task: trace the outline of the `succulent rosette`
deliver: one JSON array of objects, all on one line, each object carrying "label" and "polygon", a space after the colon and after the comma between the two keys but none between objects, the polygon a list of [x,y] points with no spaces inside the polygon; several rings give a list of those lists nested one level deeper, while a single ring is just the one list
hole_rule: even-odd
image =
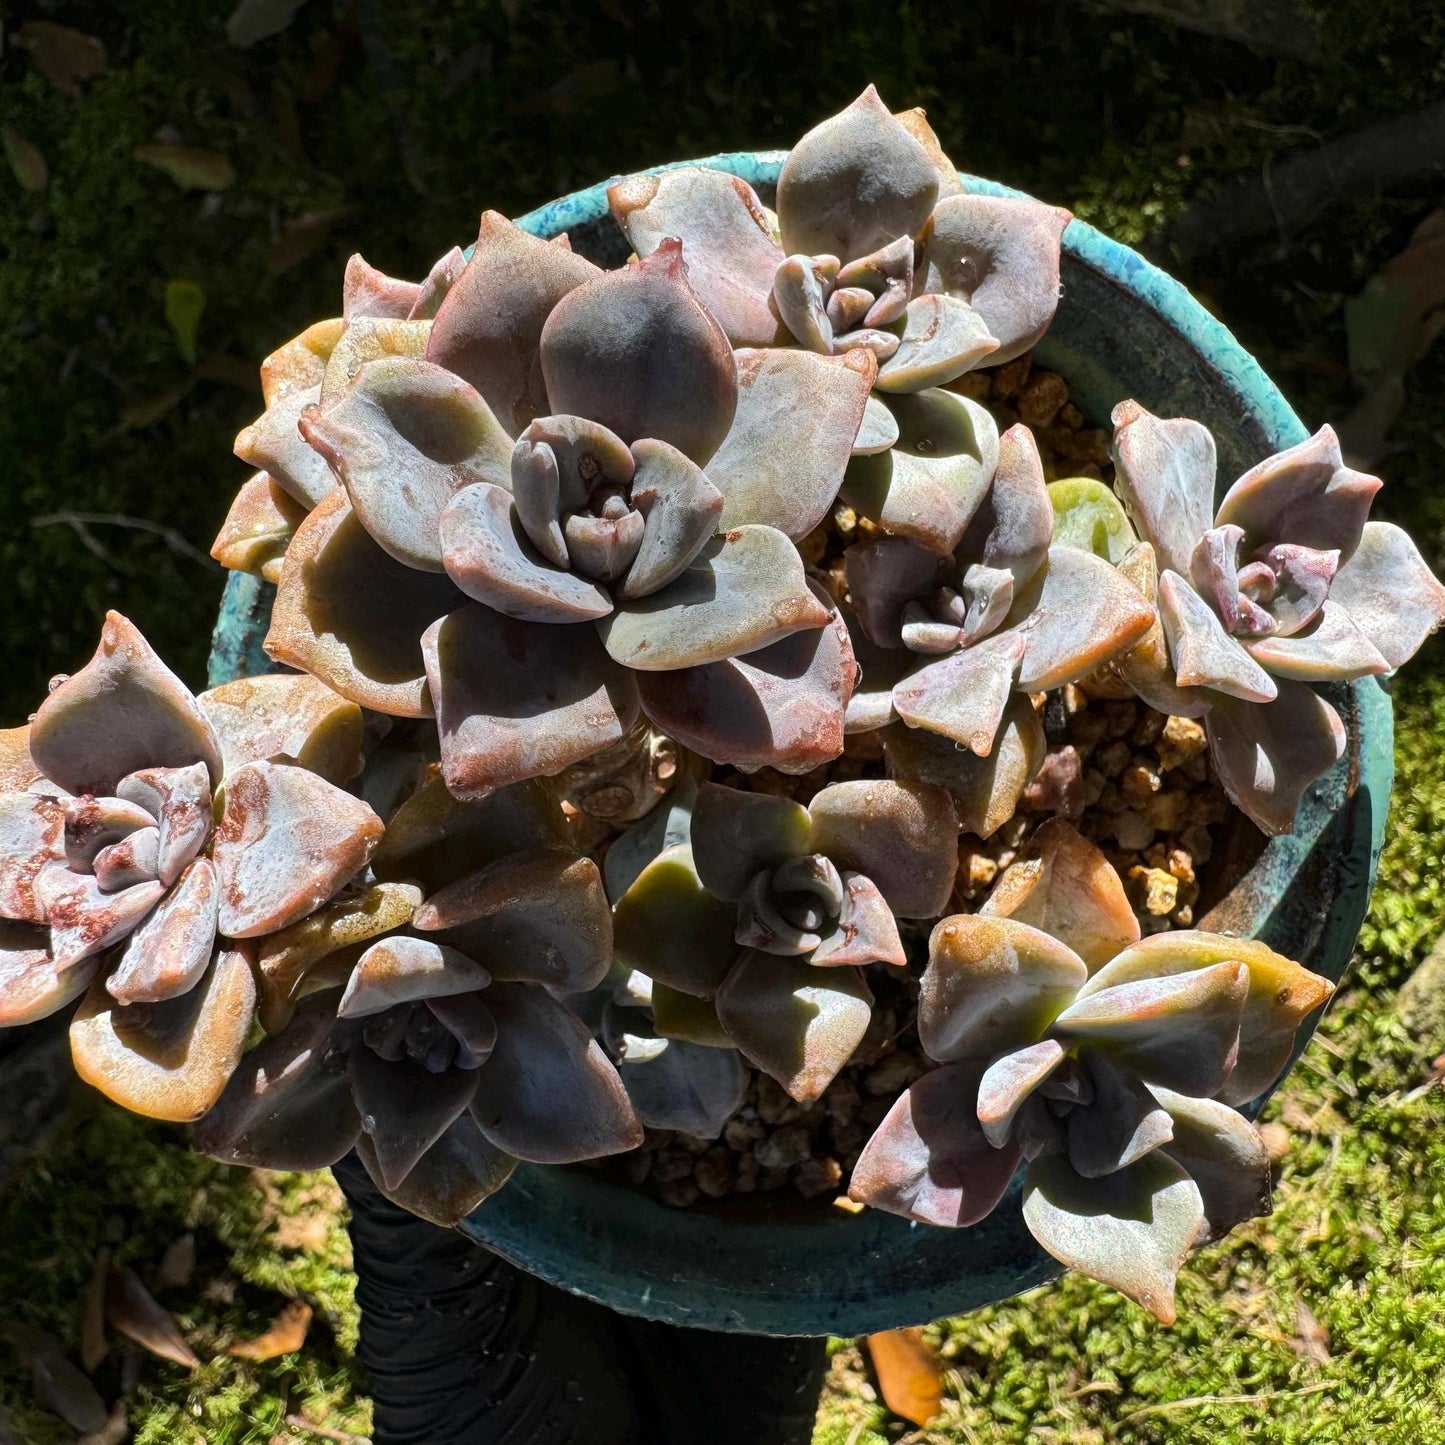
[{"label": "succulent rosette", "polygon": [[844,553],[849,602],[864,639],[854,642],[863,677],[849,704],[849,730],[888,727],[884,743],[894,772],[951,788],[965,829],[987,836],[1008,818],[1044,755],[1042,732],[1026,696],[1073,682],[1136,646],[1154,622],[1154,609],[1134,584],[1102,556],[1071,541],[1055,541],[1055,508],[1032,434],[1020,424],[1000,438],[996,468],[974,489],[960,542],[944,556],[906,536],[886,535],[855,544]]},{"label": "succulent rosette", "polygon": [[519,1160],[563,1164],[636,1147],[642,1130],[616,1071],[582,1021],[560,998],[595,989],[612,967],[611,918],[596,864],[568,848],[565,819],[555,798],[537,781],[513,785],[476,802],[457,800],[435,779],[398,808],[372,861],[371,881],[327,909],[267,939],[258,956],[262,1018],[270,1035],[243,1057],[219,1102],[196,1127],[197,1145],[226,1162],[290,1169],[327,1167],[354,1148],[381,1191],[404,1207],[440,1223],[453,1224],[506,1181]]},{"label": "succulent rosette", "polygon": [[1120,564],[1151,596],[1157,592],[1159,626],[1120,664],[1120,673],[1142,699],[1169,713],[1203,717],[1216,768],[1232,800],[1267,834],[1290,829],[1303,791],[1340,757],[1345,731],[1337,713],[1315,686],[1392,672],[1409,659],[1445,616],[1445,592],[1406,533],[1394,524],[1367,520],[1380,480],[1347,467],[1331,427],[1257,465],[1236,481],[1215,509],[1215,439],[1204,425],[1188,419],[1161,420],[1130,400],[1114,410],[1116,487],[1144,542]]},{"label": "succulent rosette", "polygon": [[365,867],[382,834],[382,822],[367,805],[338,786],[361,768],[361,711],[307,676],[277,676],[228,685],[194,698],[126,618],[111,612],[94,658],[76,674],[59,680],[27,726],[6,733],[0,787],[0,956],[0,1026],[41,1019],[85,995],[69,1030],[75,1067],[84,1079],[135,1112],[170,1120],[193,1120],[213,1104],[246,1043],[256,997],[252,969],[256,940],[311,915]]},{"label": "succulent rosette", "polygon": [[1331,995],[1330,983],[1258,942],[1188,929],[1142,938],[1120,881],[1099,850],[1057,819],[1036,835],[1036,857],[1007,869],[980,913],[943,918],[933,932],[919,1003],[919,1040],[939,1067],[910,1086],[869,1141],[853,1173],[852,1198],[925,1223],[951,1227],[975,1224],[995,1208],[1024,1160],[1023,1220],[1038,1242],[1063,1263],[1114,1287],[1167,1323],[1173,1322],[1176,1273],[1190,1249],[1269,1209],[1270,1166],[1256,1129],[1237,1109],[1270,1087],[1289,1060],[1298,1026]]},{"label": "succulent rosette", "polygon": [[901,965],[908,961],[897,921],[937,917],[946,906],[957,868],[957,818],[945,790],[889,780],[859,780],[825,786],[806,807],[790,799],[707,783],[699,789],[688,838],[665,847],[637,873],[614,906],[618,960],[649,978],[657,1033],[705,1044],[730,1044],[801,1102],[818,1098],[856,1048],[867,1028],[873,1000],[863,968],[874,963]]}]

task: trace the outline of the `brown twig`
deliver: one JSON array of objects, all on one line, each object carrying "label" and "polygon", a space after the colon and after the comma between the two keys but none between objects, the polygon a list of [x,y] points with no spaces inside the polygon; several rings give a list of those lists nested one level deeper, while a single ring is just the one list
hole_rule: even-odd
[{"label": "brown twig", "polygon": [[107,525],[145,532],[158,537],[170,550],[200,563],[210,569],[219,570],[219,565],[190,542],[178,531],[146,519],[117,514],[62,511],[32,519],[31,527],[38,528],[65,524],[73,529],[87,549],[109,565],[118,566],[118,562],[91,533],[89,527],[97,525]]}]

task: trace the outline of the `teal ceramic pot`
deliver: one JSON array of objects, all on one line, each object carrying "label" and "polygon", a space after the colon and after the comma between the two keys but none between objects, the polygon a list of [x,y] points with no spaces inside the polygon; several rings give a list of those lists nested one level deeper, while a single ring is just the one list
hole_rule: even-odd
[{"label": "teal ceramic pot", "polygon": [[[588,1170],[522,1166],[505,1189],[482,1205],[461,1227],[468,1235],[547,1281],[626,1313],[682,1325],[769,1335],[856,1335],[955,1315],[1016,1294],[1055,1277],[1060,1267],[1034,1244],[1019,1216],[1018,1185],[983,1225],[956,1231],[917,1225],[873,1210],[854,1215],[835,1208],[758,1213],[770,1197],[733,1201],[749,1208],[674,1210]],[[1073,400],[1095,424],[1106,425],[1113,405],[1130,396],[1158,414],[1198,417],[1215,432],[1224,484],[1265,455],[1303,440],[1305,430],[1278,390],[1238,342],[1177,283],[1132,251],[1076,220],[1064,231],[1063,296],[1054,324],[1035,355],[1068,379]],[[1306,795],[1295,832],[1266,844],[1201,926],[1259,939],[1336,981],[1347,966],[1374,880],[1393,770],[1391,701],[1379,683],[1368,679],[1331,695],[1349,729],[1346,756]],[[212,659],[213,683],[268,669],[260,646],[270,609],[270,587],[238,574],[226,589]],[[575,249],[603,264],[618,264],[629,249],[609,216],[603,184],[530,212],[518,224],[546,238],[568,231]],[[785,153],[744,151],[693,162],[739,175],[770,200]],[[1016,191],[966,176],[967,188],[1005,196]]]}]

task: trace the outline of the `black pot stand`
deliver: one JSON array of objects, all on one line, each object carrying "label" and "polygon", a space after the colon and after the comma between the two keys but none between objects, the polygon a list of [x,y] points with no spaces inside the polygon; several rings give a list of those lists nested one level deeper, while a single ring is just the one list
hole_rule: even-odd
[{"label": "black pot stand", "polygon": [[826,1364],[825,1340],[712,1333],[626,1317],[538,1280],[461,1235],[413,1216],[384,1198],[353,1154],[332,1171],[348,1199],[361,1320],[360,1358],[374,1406],[374,1437],[379,1445],[666,1445],[808,1445]]}]

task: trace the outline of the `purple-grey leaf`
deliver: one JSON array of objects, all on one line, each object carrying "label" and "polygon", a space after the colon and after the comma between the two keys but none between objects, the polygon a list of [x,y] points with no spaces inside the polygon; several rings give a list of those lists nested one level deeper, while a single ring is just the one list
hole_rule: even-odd
[{"label": "purple-grey leaf", "polygon": [[[1015,1121],[1023,1105],[1033,1096],[1036,1089],[1053,1075],[1066,1060],[1065,1050],[1056,1040],[1046,1039],[1002,1055],[985,1069],[978,1084],[976,1114],[985,1136],[995,1148],[1004,1149],[1013,1135]],[[948,1065],[944,1068],[977,1067],[968,1065]]]},{"label": "purple-grey leaf", "polygon": [[929,387],[942,386],[979,365],[1000,347],[997,339],[991,335],[981,315],[965,301],[949,294],[929,293],[909,301],[898,349],[880,364],[876,386],[883,393],[914,393]]},{"label": "purple-grey leaf", "polygon": [[373,942],[359,957],[336,1009],[339,1018],[353,1019],[372,1016],[400,1004],[469,993],[486,987],[492,978],[486,969],[459,951],[429,940],[403,934]]},{"label": "purple-grey leaf", "polygon": [[1214,437],[1203,424],[1184,418],[1161,420],[1133,401],[1124,401],[1112,413],[1117,490],[1141,537],[1154,548],[1158,567],[1188,577],[1191,558],[1198,541],[1213,523],[1214,491],[1217,461]]},{"label": "purple-grey leaf", "polygon": [[1124,1169],[1153,1150],[1167,1144],[1173,1137],[1171,1117],[1132,1071],[1119,1065],[1105,1050],[1085,1049],[1080,1052],[1080,1061],[1092,1090],[1088,1102],[1073,1109],[1065,1119],[1068,1158],[1075,1171],[1085,1178],[1095,1178]]},{"label": "purple-grey leaf", "polygon": [[106,981],[109,992],[121,1004],[160,1002],[186,992],[198,981],[210,963],[216,938],[218,907],[216,872],[208,859],[197,859],[128,941],[118,966]]},{"label": "purple-grey leaf", "polygon": [[926,661],[893,688],[893,708],[907,725],[939,734],[985,758],[991,753],[1026,645],[1025,638],[1017,631],[1010,631],[933,661]]},{"label": "purple-grey leaf", "polygon": [[478,1071],[451,1068],[436,1073],[410,1058],[386,1060],[364,1044],[357,1044],[350,1057],[350,1077],[362,1133],[368,1135],[385,1188],[396,1189],[424,1155],[469,1106],[478,1088]]},{"label": "purple-grey leaf", "polygon": [[375,1184],[387,1198],[408,1211],[443,1228],[453,1228],[480,1203],[507,1183],[518,1161],[488,1141],[469,1112],[457,1117],[416,1163],[398,1185],[387,1186],[373,1141],[363,1133],[356,1142],[357,1154]]},{"label": "purple-grey leaf", "polygon": [[750,881],[761,871],[770,871],[788,860],[811,852],[812,822],[808,810],[792,800],[771,794],[747,792],[706,782],[699,787],[692,823],[692,847],[696,870],[706,890],[718,898],[732,902],[742,897]]},{"label": "purple-grey leaf", "polygon": [[1271,1213],[1271,1162],[1258,1128],[1233,1108],[1213,1100],[1199,1099],[1154,1086],[1151,1091],[1172,1119],[1173,1139],[1162,1150],[1188,1173],[1200,1190],[1208,1233],[1205,1243],[1222,1237],[1239,1223]]},{"label": "purple-grey leaf", "polygon": [[645,523],[639,548],[618,592],[622,598],[633,599],[655,592],[681,574],[711,536],[725,505],[724,496],[701,469],[676,448],[655,439],[642,439],[632,446],[636,466],[630,501]]},{"label": "purple-grey leaf", "polygon": [[1203,687],[1217,694],[1255,704],[1271,702],[1277,694],[1278,687],[1240,641],[1227,632],[1216,613],[1181,576],[1167,569],[1160,574],[1158,588],[1158,615],[1166,637],[1178,687]]},{"label": "purple-grey leaf", "polygon": [[1390,664],[1347,610],[1337,602],[1326,598],[1313,624],[1305,630],[1288,636],[1280,635],[1262,637],[1245,643],[1250,655],[1273,676],[1305,682],[1348,681],[1391,671]]},{"label": "purple-grey leaf", "polygon": [[1393,523],[1366,522],[1357,549],[1335,577],[1330,590],[1330,600],[1344,608],[1393,670],[1407,662],[1445,617],[1445,588],[1430,570],[1410,537]]}]

